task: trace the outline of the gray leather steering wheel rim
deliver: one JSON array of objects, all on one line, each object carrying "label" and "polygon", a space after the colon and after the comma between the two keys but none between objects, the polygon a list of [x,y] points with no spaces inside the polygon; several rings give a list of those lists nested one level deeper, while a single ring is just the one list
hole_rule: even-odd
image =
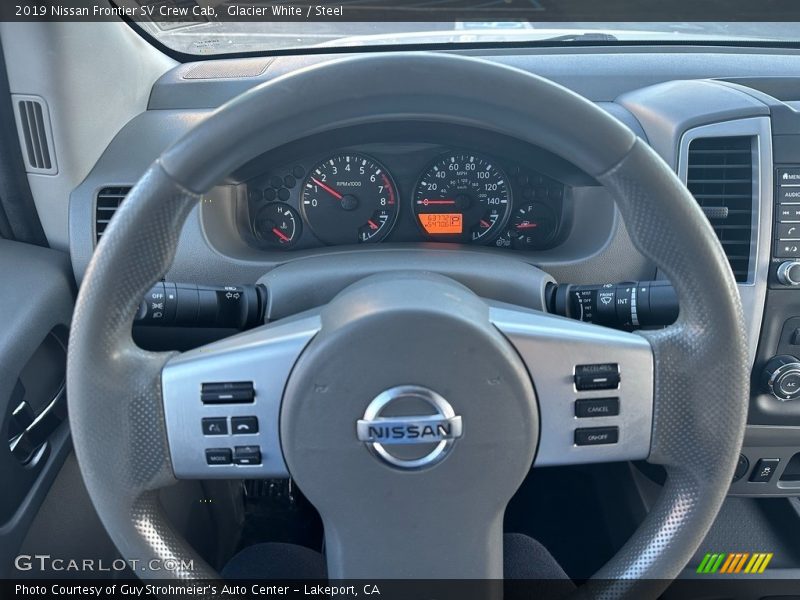
[{"label": "gray leather steering wheel rim", "polygon": [[69,344],[68,379],[70,422],[77,458],[95,508],[123,557],[147,561],[154,557],[193,561],[193,569],[178,569],[167,574],[180,579],[218,577],[168,524],[157,501],[157,490],[174,482],[161,403],[161,369],[171,354],[143,352],[131,341],[131,327],[141,296],[170,267],[183,221],[201,194],[237,167],[268,150],[304,136],[357,123],[410,119],[465,124],[508,134],[561,155],[594,176],[613,194],[636,247],[667,273],[678,293],[681,309],[679,321],[662,331],[644,334],[652,346],[655,362],[655,404],[650,461],[664,466],[669,475],[660,498],[629,542],[594,578],[605,585],[581,590],[593,597],[619,597],[639,594],[648,579],[655,590],[678,575],[704,538],[725,497],[734,470],[746,423],[748,385],[745,330],[737,288],[721,246],[696,202],[668,166],[630,130],[589,101],[560,86],[526,72],[480,60],[443,54],[397,53],[342,59],[296,72],[254,88],[219,109],[161,155],[132,190],[96,249],[78,295]]}]

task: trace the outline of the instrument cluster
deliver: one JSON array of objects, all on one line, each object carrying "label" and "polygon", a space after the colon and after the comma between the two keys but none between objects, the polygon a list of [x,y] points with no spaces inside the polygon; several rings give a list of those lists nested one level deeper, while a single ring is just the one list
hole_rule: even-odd
[{"label": "instrument cluster", "polygon": [[387,242],[442,242],[483,245],[522,250],[543,250],[557,245],[564,234],[564,202],[567,189],[565,184],[514,161],[464,149],[435,146],[415,148],[388,145],[379,152],[374,148],[344,149],[293,162],[252,178],[247,183],[247,240],[261,249],[290,250],[320,247]]}]

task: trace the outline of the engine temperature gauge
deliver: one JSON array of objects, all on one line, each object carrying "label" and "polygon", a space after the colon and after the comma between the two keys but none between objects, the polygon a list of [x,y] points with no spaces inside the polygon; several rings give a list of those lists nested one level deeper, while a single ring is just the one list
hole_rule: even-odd
[{"label": "engine temperature gauge", "polygon": [[541,203],[530,203],[515,209],[512,215],[510,230],[512,241],[516,247],[527,249],[536,249],[545,247],[552,241],[556,234],[558,225],[555,213],[549,206]]},{"label": "engine temperature gauge", "polygon": [[299,238],[301,229],[301,222],[299,214],[291,207],[281,202],[273,202],[263,206],[257,213],[253,223],[254,232],[257,238],[267,245],[274,247],[287,248],[295,244]]}]

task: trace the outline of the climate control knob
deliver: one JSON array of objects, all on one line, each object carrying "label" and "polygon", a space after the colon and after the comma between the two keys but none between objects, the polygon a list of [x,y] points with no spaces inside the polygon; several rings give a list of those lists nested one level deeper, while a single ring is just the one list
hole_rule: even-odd
[{"label": "climate control knob", "polygon": [[789,286],[800,286],[800,261],[785,261],[778,267],[776,275],[779,282],[784,285]]},{"label": "climate control knob", "polygon": [[772,358],[766,365],[762,376],[762,380],[767,391],[781,401],[788,401],[800,398],[800,359],[790,355],[781,355]]}]

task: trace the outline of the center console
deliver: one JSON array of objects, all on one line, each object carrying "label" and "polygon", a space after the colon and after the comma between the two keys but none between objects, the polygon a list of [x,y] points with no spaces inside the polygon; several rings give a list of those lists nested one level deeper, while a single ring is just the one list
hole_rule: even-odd
[{"label": "center console", "polygon": [[783,495],[800,495],[800,113],[795,91],[788,89],[788,84],[770,80],[736,82],[770,107],[771,114],[774,191],[767,286],[762,323],[751,379],[751,399],[748,431],[731,493],[738,494],[778,496]]}]

